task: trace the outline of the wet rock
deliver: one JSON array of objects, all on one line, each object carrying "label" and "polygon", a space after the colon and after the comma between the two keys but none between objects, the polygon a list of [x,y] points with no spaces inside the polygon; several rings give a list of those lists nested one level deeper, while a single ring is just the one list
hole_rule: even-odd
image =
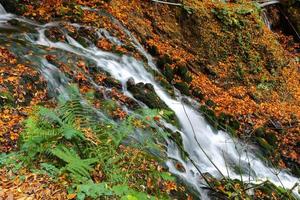
[{"label": "wet rock", "polygon": [[98,35],[95,29],[94,28],[80,27],[78,31],[79,36],[83,38],[87,38],[89,40],[93,43],[96,44],[98,39]]},{"label": "wet rock", "polygon": [[158,56],[159,56],[159,52],[157,46],[153,45],[152,44],[149,48],[148,46],[148,50],[151,55],[155,57]]},{"label": "wet rock", "polygon": [[261,128],[257,128],[254,132],[254,137],[252,138],[254,142],[256,142],[261,148],[263,154],[267,155],[271,155],[277,147],[277,139],[274,133],[272,132],[267,132],[265,128],[266,127],[259,127]]},{"label": "wet rock", "polygon": [[186,172],[186,170],[183,165],[179,162],[178,161],[175,165],[176,169],[181,172],[184,173]]},{"label": "wet rock", "polygon": [[154,88],[151,84],[147,83],[146,84],[142,83],[135,84],[134,80],[132,78],[128,80],[127,85],[128,90],[130,91],[135,98],[141,101],[146,104],[149,108],[155,109],[168,109],[168,107],[158,96],[155,92]]},{"label": "wet rock", "polygon": [[209,101],[208,99],[205,103],[207,106],[212,108],[216,106],[216,103],[209,99]]},{"label": "wet rock", "polygon": [[282,156],[282,159],[284,162],[288,167],[289,168],[290,168],[292,173],[299,177],[300,175],[300,170],[299,163],[295,161],[288,157],[284,156]]},{"label": "wet rock", "polygon": [[168,131],[172,133],[171,134],[170,136],[173,141],[179,146],[183,147],[183,141],[180,133],[176,131],[177,132]]},{"label": "wet rock", "polygon": [[215,128],[219,127],[218,126],[218,120],[216,115],[213,110],[211,110],[208,106],[204,105],[203,104],[200,108],[200,110],[203,114],[206,120]]},{"label": "wet rock", "polygon": [[267,126],[272,128],[273,129],[277,130],[278,131],[282,131],[283,129],[282,125],[281,125],[280,121],[279,121],[275,119],[270,119],[268,123],[267,122]]},{"label": "wet rock", "polygon": [[234,117],[234,116],[227,114],[223,113],[222,112],[218,118],[218,125],[219,129],[223,129],[222,128],[234,135],[236,135],[236,131],[240,128],[240,124]]},{"label": "wet rock", "polygon": [[204,98],[204,95],[200,89],[198,88],[196,88],[192,90],[192,95],[195,97],[200,99],[201,100],[205,99]]},{"label": "wet rock", "polygon": [[107,87],[111,88],[113,87],[118,89],[122,89],[122,85],[121,82],[111,77],[107,77],[104,81],[104,85]]},{"label": "wet rock", "polygon": [[[257,128],[254,132],[254,135],[259,138],[262,138],[270,145],[274,148],[278,147],[277,146],[277,138],[274,132],[270,131],[266,131],[266,128],[264,127],[259,127],[261,128]],[[259,140],[261,139],[257,139]]]},{"label": "wet rock", "polygon": [[166,64],[172,64],[172,60],[170,56],[166,54],[164,54],[164,55],[159,58],[158,58],[157,62],[157,66],[161,69],[163,69]]},{"label": "wet rock", "polygon": [[169,64],[166,64],[163,69],[162,72],[163,74],[170,83],[174,78],[174,74],[172,69]]},{"label": "wet rock", "polygon": [[182,93],[188,96],[190,95],[189,87],[187,83],[183,82],[176,82],[174,85],[177,89],[181,91],[181,93]]},{"label": "wet rock", "polygon": [[189,72],[187,67],[184,65],[179,65],[181,66],[177,66],[174,70],[175,73],[182,78],[182,81],[183,79],[186,83],[190,83],[192,80],[192,78]]},{"label": "wet rock", "polygon": [[52,27],[48,29],[45,32],[45,36],[50,40],[53,42],[57,42],[66,40],[65,39],[64,34],[58,27]]},{"label": "wet rock", "polygon": [[264,127],[259,127],[261,128],[257,128],[254,132],[255,135],[259,137],[264,137],[265,135],[265,134],[266,131]]},{"label": "wet rock", "polygon": [[209,75],[213,77],[217,77],[217,73],[210,67],[206,65],[201,65],[200,68],[201,72],[203,72],[205,74]]}]

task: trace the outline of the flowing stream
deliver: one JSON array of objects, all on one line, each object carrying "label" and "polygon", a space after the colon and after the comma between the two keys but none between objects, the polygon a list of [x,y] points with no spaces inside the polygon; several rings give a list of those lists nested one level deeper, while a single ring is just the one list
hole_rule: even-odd
[{"label": "flowing stream", "polygon": [[[180,149],[172,141],[168,141],[168,148],[167,152],[169,159],[166,163],[169,168],[170,172],[177,176],[197,191],[202,199],[208,199],[205,192],[201,187],[207,185],[198,171],[204,174],[209,174],[217,178],[222,178],[223,175],[231,178],[241,179],[246,182],[259,183],[268,179],[277,186],[283,186],[287,188],[292,188],[299,179],[291,175],[287,172],[278,170],[267,166],[264,162],[259,159],[255,153],[256,149],[236,139],[231,138],[230,135],[222,131],[216,131],[207,123],[202,115],[199,111],[189,104],[183,103],[182,98],[188,99],[193,106],[193,101],[182,95],[177,91],[175,97],[171,97],[159,83],[154,78],[150,71],[157,70],[151,56],[147,53],[130,32],[123,27],[115,19],[115,23],[121,27],[131,40],[137,51],[147,59],[147,64],[127,55],[119,55],[101,50],[94,46],[84,47],[64,30],[63,32],[67,42],[53,42],[46,36],[45,31],[52,27],[56,27],[60,28],[60,23],[56,22],[42,25],[20,17],[11,14],[7,14],[0,3],[0,44],[10,43],[9,48],[17,57],[33,64],[47,80],[51,91],[57,94],[63,94],[67,96],[66,87],[70,81],[60,69],[52,63],[49,63],[44,57],[50,54],[58,55],[58,59],[66,61],[75,57],[83,58],[93,63],[100,69],[107,72],[114,78],[118,80],[122,83],[124,94],[133,97],[126,88],[126,83],[129,78],[133,78],[136,83],[142,82],[152,84],[157,94],[167,105],[170,109],[174,111],[180,123],[180,129],[167,123],[164,125],[172,130],[180,133],[183,140],[184,149],[189,155],[193,162],[182,158]],[[99,34],[116,43],[120,42],[117,38],[113,37],[107,30],[99,30]],[[22,27],[9,25],[8,21],[13,19],[21,22]],[[175,166],[176,161],[181,163],[185,170],[178,170]],[[91,84],[96,87],[100,87],[95,83],[90,79]],[[81,27],[77,23],[72,26]],[[242,169],[237,171],[237,166]],[[294,189],[296,195],[297,188]]]}]

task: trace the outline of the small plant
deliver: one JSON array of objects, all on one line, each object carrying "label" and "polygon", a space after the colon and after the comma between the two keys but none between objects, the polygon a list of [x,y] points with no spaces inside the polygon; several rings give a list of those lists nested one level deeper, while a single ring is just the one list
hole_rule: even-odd
[{"label": "small plant", "polygon": [[[55,177],[66,174],[71,182],[70,191],[77,193],[77,199],[84,199],[88,197],[95,199],[104,196],[116,197],[124,199],[154,199],[153,195],[162,199],[167,199],[167,194],[154,188],[150,194],[140,189],[138,185],[147,185],[147,179],[157,180],[158,183],[165,179],[166,174],[160,171],[155,167],[151,167],[151,162],[148,163],[149,171],[143,172],[138,170],[142,162],[145,166],[145,159],[155,159],[148,152],[160,152],[163,143],[168,134],[155,128],[155,121],[169,113],[160,113],[155,110],[142,110],[136,114],[131,115],[117,124],[100,112],[93,110],[87,103],[82,100],[77,87],[70,87],[70,99],[66,99],[60,98],[59,104],[56,109],[50,109],[43,107],[37,107],[34,113],[25,121],[25,128],[20,141],[20,151],[12,154],[0,156],[0,165],[9,167],[14,166],[15,172],[25,166],[30,167],[33,171]],[[140,139],[133,142],[134,146],[120,149],[121,144],[126,140],[130,144],[130,135],[134,134],[137,129],[144,130],[144,135],[139,135]],[[107,101],[106,108],[116,107],[113,103]],[[100,174],[104,174],[100,182],[96,177]],[[132,181],[134,181],[137,186],[133,187]]]}]

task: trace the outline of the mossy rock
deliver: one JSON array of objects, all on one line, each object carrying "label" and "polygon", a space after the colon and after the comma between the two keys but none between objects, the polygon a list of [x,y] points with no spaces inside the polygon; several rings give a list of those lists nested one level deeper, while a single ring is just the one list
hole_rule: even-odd
[{"label": "mossy rock", "polygon": [[269,144],[268,141],[263,138],[259,137],[256,137],[255,139],[261,148],[264,154],[270,155],[273,151],[274,153],[274,147]]},{"label": "mossy rock", "polygon": [[230,133],[235,136],[236,136],[236,131],[240,128],[240,124],[234,117],[234,116],[223,113],[222,112],[218,118],[218,125],[219,129],[224,130]]},{"label": "mossy rock", "polygon": [[264,127],[261,127],[257,128],[254,132],[254,134],[258,137],[264,137],[265,135],[266,129]]},{"label": "mossy rock", "polygon": [[13,95],[9,92],[3,91],[4,92],[0,92],[0,108],[4,107],[5,106],[13,106],[14,104],[14,99]]},{"label": "mossy rock", "polygon": [[164,109],[169,110],[168,106],[161,100],[155,92],[154,88],[151,84],[147,83],[146,84],[142,83],[135,84],[134,80],[133,79],[129,79],[127,83],[128,90],[129,90],[136,99],[146,104],[149,108],[154,109]]},{"label": "mossy rock", "polygon": [[172,60],[170,56],[167,54],[162,55],[164,56],[159,57],[157,61],[157,65],[160,69],[164,69],[164,66],[167,64],[172,64]]},{"label": "mossy rock", "polygon": [[271,132],[267,132],[264,138],[268,141],[268,143],[274,147],[278,146],[277,145],[277,138],[275,134],[276,133]]},{"label": "mossy rock", "polygon": [[112,87],[119,89],[122,89],[122,85],[121,82],[111,77],[107,77],[104,81],[104,85],[107,87],[113,88]]},{"label": "mossy rock", "polygon": [[90,46],[93,42],[88,40],[88,39],[85,38],[89,36],[87,35],[85,35],[81,32],[83,32],[82,29],[80,33],[80,30],[77,30],[73,32],[68,32],[69,35],[73,38],[80,44],[84,47],[86,48],[86,47]]},{"label": "mossy rock", "polygon": [[179,65],[181,66],[177,66],[174,70],[174,72],[182,78],[182,80],[186,82],[186,83],[190,83],[192,80],[192,78],[187,67],[184,65]]},{"label": "mossy rock", "polygon": [[178,82],[173,85],[184,94],[188,96],[190,95],[189,87],[187,83],[183,82]]},{"label": "mossy rock", "polygon": [[63,41],[65,40],[64,35],[64,33],[57,27],[52,27],[46,30],[45,31],[45,35],[50,41],[55,42]]},{"label": "mossy rock", "polygon": [[266,128],[264,127],[259,127],[261,128],[257,128],[254,132],[255,136],[259,138],[262,138],[267,141],[269,145],[270,145],[274,148],[276,148],[277,144],[277,138],[274,132],[266,131]]},{"label": "mossy rock", "polygon": [[297,200],[297,198],[287,189],[283,188],[279,186],[279,187],[276,186],[272,183],[268,181],[264,184],[261,185],[254,190],[258,190],[267,196],[266,195],[275,199],[280,199]]},{"label": "mossy rock", "polygon": [[76,38],[76,41],[80,44],[85,48],[86,48],[90,46],[89,41],[83,37],[79,36]]},{"label": "mossy rock", "polygon": [[291,169],[291,172],[295,175],[299,177],[300,177],[300,170],[299,163],[291,158],[287,156],[282,155],[281,157],[284,162],[289,169]]},{"label": "mossy rock", "polygon": [[200,99],[201,100],[205,99],[204,98],[204,95],[200,89],[198,88],[196,88],[192,90],[192,95],[195,97]]},{"label": "mossy rock", "polygon": [[82,38],[86,38],[92,42],[92,43],[96,44],[98,39],[98,35],[96,30],[94,28],[80,27],[78,30],[78,35]]},{"label": "mossy rock", "polygon": [[174,78],[174,74],[172,69],[169,64],[165,64],[163,70],[163,74],[170,83]]},{"label": "mossy rock", "polygon": [[214,108],[216,105],[217,104],[213,101],[209,99],[204,103],[209,107]]},{"label": "mossy rock", "polygon": [[182,147],[183,147],[183,141],[180,133],[176,131],[177,132],[173,132],[170,134],[170,138],[178,145]]},{"label": "mossy rock", "polygon": [[175,73],[179,75],[180,76],[185,76],[188,72],[188,68],[186,66],[182,65],[178,66],[175,68]]},{"label": "mossy rock", "polygon": [[200,110],[203,114],[205,118],[214,128],[218,128],[218,119],[214,111],[209,108],[208,106],[204,105],[203,104],[200,108]]},{"label": "mossy rock", "polygon": [[152,45],[148,47],[148,51],[151,55],[155,57],[159,55],[159,51],[157,47],[158,46]]}]

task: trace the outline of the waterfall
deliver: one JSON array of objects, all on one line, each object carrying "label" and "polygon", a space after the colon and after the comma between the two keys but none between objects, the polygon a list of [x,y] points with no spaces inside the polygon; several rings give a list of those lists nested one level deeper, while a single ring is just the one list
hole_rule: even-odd
[{"label": "waterfall", "polygon": [[266,26],[270,29],[271,29],[271,24],[269,19],[268,16],[267,12],[264,10],[263,9],[261,16],[262,14],[262,18]]},{"label": "waterfall", "polygon": [[7,12],[6,11],[2,5],[1,3],[0,6],[0,15],[6,14]]},{"label": "waterfall", "polygon": [[[248,145],[237,139],[233,138],[227,133],[223,131],[215,131],[206,121],[200,112],[191,105],[182,102],[181,98],[184,97],[177,91],[176,97],[171,97],[146,68],[149,64],[152,69],[158,70],[152,61],[152,57],[146,52],[136,39],[132,38],[135,47],[148,59],[148,65],[128,55],[119,55],[101,50],[94,46],[84,47],[64,31],[66,42],[53,42],[46,37],[45,32],[48,28],[55,26],[59,26],[57,22],[44,25],[35,25],[34,29],[36,33],[19,34],[15,34],[10,38],[0,34],[0,40],[22,41],[17,45],[12,45],[10,49],[14,54],[23,59],[32,61],[41,72],[53,88],[57,88],[56,92],[61,93],[65,93],[64,85],[69,81],[64,75],[54,64],[47,63],[44,58],[48,54],[64,55],[66,58],[70,55],[78,56],[94,63],[100,69],[107,72],[114,78],[120,81],[123,85],[123,92],[126,96],[131,94],[126,89],[126,83],[129,78],[133,78],[136,83],[142,82],[152,84],[157,94],[176,115],[180,123],[180,129],[170,124],[165,124],[168,128],[179,133],[182,138],[184,148],[194,162],[182,158],[179,147],[169,140],[167,151],[169,159],[166,163],[170,171],[179,177],[198,191],[203,198],[207,198],[201,187],[206,184],[199,174],[199,168],[202,173],[208,173],[216,178],[220,178],[224,175],[234,179],[242,179],[253,183],[257,183],[268,180],[278,186],[282,184],[287,188],[292,188],[298,182],[297,178],[284,171],[277,174],[278,170],[267,166],[254,152],[254,147]],[[174,160],[184,166],[185,171],[178,171],[175,166]],[[108,31],[101,30],[113,41],[119,41],[110,36]],[[243,170],[242,174],[236,171],[236,166],[240,166]],[[26,25],[26,20],[22,20]],[[33,26],[32,22],[28,25]]]}]

